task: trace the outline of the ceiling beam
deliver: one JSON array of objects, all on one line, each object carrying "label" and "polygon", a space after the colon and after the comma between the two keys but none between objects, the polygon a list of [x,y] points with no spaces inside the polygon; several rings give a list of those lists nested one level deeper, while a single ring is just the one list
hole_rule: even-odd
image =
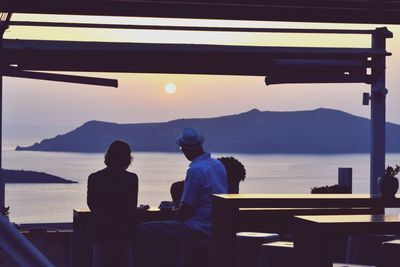
[{"label": "ceiling beam", "polygon": [[96,77],[92,77],[73,75],[69,75],[54,73],[48,73],[28,71],[21,70],[15,67],[9,67],[5,68],[2,74],[5,76],[12,77],[34,79],[51,81],[73,83],[82,84],[102,86],[114,87],[118,87],[118,80],[114,79],[100,78]]},{"label": "ceiling beam", "polygon": [[178,0],[174,1],[158,0],[149,1],[125,0],[95,0],[89,1],[67,0],[2,0],[0,6],[0,12],[55,14],[84,15],[125,16],[175,18],[210,19],[280,21],[323,22],[385,24],[400,24],[400,0],[323,0],[311,0],[307,1],[287,0],[280,1],[276,0],[200,0],[186,1]]},{"label": "ceiling beam", "polygon": [[268,71],[272,69],[276,60],[289,59],[343,60],[355,60],[364,64],[368,57],[383,56],[391,55],[385,51],[368,48],[319,48],[285,47],[256,47],[211,45],[175,44],[114,43],[98,42],[12,40],[5,39],[3,45],[3,62],[10,66],[14,66],[24,70],[80,71],[99,72],[165,73],[196,74],[238,75],[265,76]]}]

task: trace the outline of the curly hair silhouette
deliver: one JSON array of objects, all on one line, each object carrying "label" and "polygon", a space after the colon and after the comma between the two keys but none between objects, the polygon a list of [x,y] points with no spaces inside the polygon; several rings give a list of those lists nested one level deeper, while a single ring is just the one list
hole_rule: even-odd
[{"label": "curly hair silhouette", "polygon": [[237,159],[233,157],[221,157],[217,159],[220,160],[223,164],[224,165],[227,172],[228,182],[228,193],[239,193],[239,184],[240,182],[245,180],[246,174],[246,170],[243,164]]}]

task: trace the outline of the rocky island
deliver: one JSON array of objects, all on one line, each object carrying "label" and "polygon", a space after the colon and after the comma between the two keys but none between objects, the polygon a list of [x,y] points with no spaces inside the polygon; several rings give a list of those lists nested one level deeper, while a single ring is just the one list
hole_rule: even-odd
[{"label": "rocky island", "polygon": [[[75,152],[104,152],[109,144],[116,139],[121,139],[127,141],[134,151],[165,152],[179,152],[178,148],[174,142],[183,127],[190,126],[198,129],[206,137],[205,144],[206,149],[214,152],[233,153],[311,153],[315,154],[326,153],[369,153],[371,140],[371,123],[369,119],[360,117],[338,110],[320,108],[315,110],[297,111],[262,111],[255,109],[239,114],[211,118],[183,119],[174,120],[169,122],[121,124],[97,121],[90,121],[67,133],[46,139],[27,147],[18,146],[15,150],[48,151]],[[400,125],[387,122],[386,127],[386,152],[400,152]]]},{"label": "rocky island", "polygon": [[2,176],[5,180],[5,183],[62,183],[66,184],[77,183],[76,181],[69,180],[56,176],[42,172],[31,171],[19,170],[12,170],[2,169]]}]

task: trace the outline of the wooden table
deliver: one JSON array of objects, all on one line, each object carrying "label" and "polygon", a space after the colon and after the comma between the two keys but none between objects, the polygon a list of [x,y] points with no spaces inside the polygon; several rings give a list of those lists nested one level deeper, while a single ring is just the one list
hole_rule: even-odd
[{"label": "wooden table", "polygon": [[[323,215],[301,216],[295,216],[295,241],[294,243],[297,266],[312,267],[332,267],[332,249],[331,242],[333,237],[340,235],[359,234],[400,234],[400,215],[394,214],[389,215],[382,214],[378,215]],[[377,250],[377,256],[380,254]]]},{"label": "wooden table", "polygon": [[[88,236],[89,228],[91,227],[90,223],[91,219],[91,212],[88,210],[77,210],[73,209],[73,230],[71,244],[71,266],[91,266],[91,245],[88,241]],[[151,208],[146,210],[144,209],[137,209],[135,216],[135,221],[138,223],[150,221],[155,221],[172,220],[175,215],[175,211],[171,210],[161,210],[157,208]],[[132,225],[132,228],[136,227],[136,225]]]},{"label": "wooden table", "polygon": [[224,267],[235,266],[235,244],[236,231],[251,230],[275,231],[276,230],[293,232],[293,217],[296,215],[319,215],[342,214],[384,214],[384,207],[400,207],[400,200],[397,198],[389,200],[382,199],[378,196],[367,194],[221,194],[212,196],[212,221],[213,257],[212,261],[214,267]]}]

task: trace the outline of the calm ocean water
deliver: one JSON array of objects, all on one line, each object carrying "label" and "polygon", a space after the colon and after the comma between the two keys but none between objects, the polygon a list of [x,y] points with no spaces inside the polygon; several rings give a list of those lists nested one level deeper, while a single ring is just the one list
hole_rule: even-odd
[{"label": "calm ocean water", "polygon": [[[72,222],[72,209],[87,209],[86,202],[86,194],[87,178],[89,174],[104,167],[103,154],[68,153],[13,151],[14,145],[6,144],[3,147],[3,157],[2,162],[4,168],[41,171],[80,182],[76,184],[6,184],[6,205],[11,207],[11,220],[20,223],[49,222]],[[247,178],[241,185],[241,193],[309,193],[312,187],[337,184],[338,167],[353,167],[353,193],[369,193],[369,154],[336,154],[332,155],[274,154],[253,155],[249,154],[223,154],[217,153],[212,156],[234,156],[244,163],[247,170]],[[129,170],[138,174],[139,178],[139,203],[157,207],[161,200],[170,200],[169,189],[171,183],[178,180],[183,179],[189,162],[179,153],[142,153],[137,152],[133,154],[134,160]],[[400,154],[387,154],[387,164],[400,164]]]}]

